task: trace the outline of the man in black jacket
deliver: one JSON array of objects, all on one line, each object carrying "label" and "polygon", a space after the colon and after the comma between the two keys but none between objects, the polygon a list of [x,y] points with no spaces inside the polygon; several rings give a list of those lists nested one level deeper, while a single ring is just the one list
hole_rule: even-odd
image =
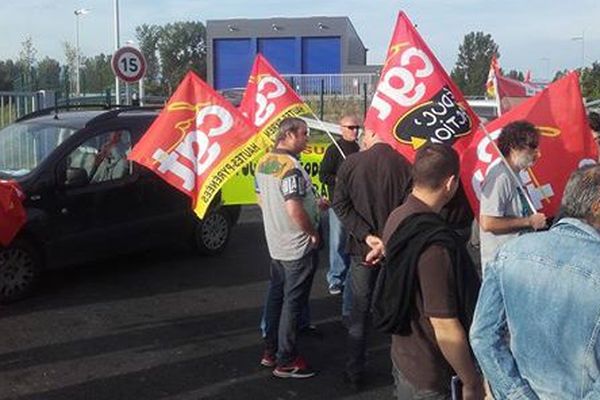
[{"label": "man in black jacket", "polygon": [[456,373],[463,383],[463,399],[483,399],[482,381],[475,367],[475,363],[470,351],[467,334],[471,322],[479,287],[479,279],[464,246],[464,242],[441,217],[440,211],[454,196],[458,187],[459,175],[459,157],[450,146],[438,144],[428,144],[417,152],[413,168],[413,189],[404,204],[392,212],[385,226],[383,236],[386,254],[385,270],[379,281],[374,307],[375,325],[381,330],[392,333],[391,355],[397,398],[405,400],[416,398],[449,399],[451,378]]},{"label": "man in black jacket", "polygon": [[366,337],[369,321],[371,300],[375,282],[380,269],[379,262],[383,248],[381,237],[385,223],[391,211],[402,203],[410,191],[411,181],[410,163],[389,145],[382,141],[373,131],[366,131],[363,140],[366,150],[349,156],[338,171],[333,202],[333,209],[349,233],[348,248],[351,256],[350,269],[350,279],[352,295],[350,316],[348,324],[348,359],[344,377],[356,388],[362,383],[365,361]]},{"label": "man in black jacket", "polygon": [[[335,295],[340,294],[344,289],[342,312],[343,317],[348,314],[351,297],[351,291],[346,286],[349,263],[349,256],[346,250],[347,233],[333,209],[329,209],[329,269],[327,275],[328,286],[330,294]],[[353,115],[346,115],[340,119],[339,125],[342,137],[335,142],[329,145],[321,162],[319,172],[320,179],[326,186],[330,202],[333,197],[336,177],[339,168],[346,157],[359,151],[357,139],[361,126],[359,118]]]}]

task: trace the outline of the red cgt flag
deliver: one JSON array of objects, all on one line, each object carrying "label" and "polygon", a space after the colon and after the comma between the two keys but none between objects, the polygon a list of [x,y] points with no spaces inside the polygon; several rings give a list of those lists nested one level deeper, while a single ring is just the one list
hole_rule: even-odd
[{"label": "red cgt flag", "polygon": [[[559,208],[563,190],[571,173],[580,166],[597,159],[596,148],[588,126],[577,74],[573,72],[551,85],[546,89],[490,123],[486,127],[492,139],[497,139],[502,128],[511,122],[524,119],[537,126],[541,134],[540,145],[541,157],[533,167],[521,173],[520,177],[530,196],[537,210],[551,216],[555,216]],[[501,160],[499,154],[481,129],[474,137],[468,149],[461,156],[461,172],[463,185],[475,214],[479,215],[479,199],[483,181],[488,171]]]},{"label": "red cgt flag", "polygon": [[8,246],[26,222],[26,213],[22,203],[24,195],[16,182],[0,180],[0,245]]},{"label": "red cgt flag", "polygon": [[191,197],[194,210],[199,217],[203,217],[211,201],[224,183],[265,147],[265,143],[260,139],[256,129],[242,114],[198,77],[190,71],[185,77],[161,113],[131,152],[130,159],[152,170],[170,184]]},{"label": "red cgt flag", "polygon": [[365,128],[371,130],[409,159],[413,161],[416,150],[428,141],[452,145],[460,153],[467,145],[471,135],[479,124],[478,118],[466,103],[465,99],[404,13],[400,11],[378,86],[365,120]]},{"label": "red cgt flag", "polygon": [[272,139],[276,136],[279,122],[286,117],[305,115],[311,112],[308,107],[288,84],[261,54],[257,53],[239,110],[251,120],[261,133]]}]

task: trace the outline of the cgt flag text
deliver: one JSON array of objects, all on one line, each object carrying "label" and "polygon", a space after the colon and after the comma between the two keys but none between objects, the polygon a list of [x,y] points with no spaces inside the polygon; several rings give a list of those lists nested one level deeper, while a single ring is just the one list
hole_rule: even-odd
[{"label": "cgt flag text", "polygon": [[412,161],[416,150],[427,142],[441,143],[451,145],[460,153],[467,145],[471,135],[477,128],[479,121],[477,117],[467,104],[463,96],[416,30],[406,14],[400,12],[389,48],[378,86],[365,120],[365,129],[371,130],[405,156]]},{"label": "cgt flag text", "polygon": [[223,184],[249,161],[265,148],[266,144],[259,136],[255,127],[235,108],[193,73],[189,71],[161,113],[131,152],[130,159],[152,170],[170,184],[186,194],[192,199],[194,211],[199,217],[203,218],[212,200]]},{"label": "cgt flag text", "polygon": [[[516,120],[526,120],[534,124],[541,131],[540,143],[541,157],[533,167],[521,173],[520,178],[537,210],[549,216],[555,216],[559,208],[563,190],[570,175],[574,170],[597,159],[596,148],[589,128],[583,103],[577,74],[573,72],[553,84],[534,97],[528,99],[515,108],[488,124],[486,128],[493,140],[497,139],[503,127]],[[474,137],[469,147],[461,156],[461,171],[463,186],[475,214],[479,215],[479,199],[483,182],[488,171],[502,160],[484,132],[480,129]]]},{"label": "cgt flag text", "polygon": [[279,124],[284,118],[301,116],[310,113],[309,107],[303,102],[289,85],[268,62],[261,54],[257,53],[242,101],[239,107],[240,111],[250,119],[258,129],[260,133],[273,140],[277,134]]}]

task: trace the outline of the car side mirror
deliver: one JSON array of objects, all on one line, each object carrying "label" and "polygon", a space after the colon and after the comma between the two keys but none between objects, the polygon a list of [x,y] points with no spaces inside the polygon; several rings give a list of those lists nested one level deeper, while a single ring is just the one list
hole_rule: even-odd
[{"label": "car side mirror", "polygon": [[68,167],[66,170],[65,186],[70,187],[79,187],[87,185],[89,181],[89,178],[87,172],[84,168],[80,168]]}]

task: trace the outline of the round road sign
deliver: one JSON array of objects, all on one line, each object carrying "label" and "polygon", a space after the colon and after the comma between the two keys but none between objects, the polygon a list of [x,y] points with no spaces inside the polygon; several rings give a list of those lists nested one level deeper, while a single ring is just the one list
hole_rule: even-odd
[{"label": "round road sign", "polygon": [[111,64],[113,71],[118,78],[126,82],[132,83],[140,80],[144,75],[146,71],[146,62],[142,54],[137,48],[126,46],[118,49],[114,54],[111,61]]}]

